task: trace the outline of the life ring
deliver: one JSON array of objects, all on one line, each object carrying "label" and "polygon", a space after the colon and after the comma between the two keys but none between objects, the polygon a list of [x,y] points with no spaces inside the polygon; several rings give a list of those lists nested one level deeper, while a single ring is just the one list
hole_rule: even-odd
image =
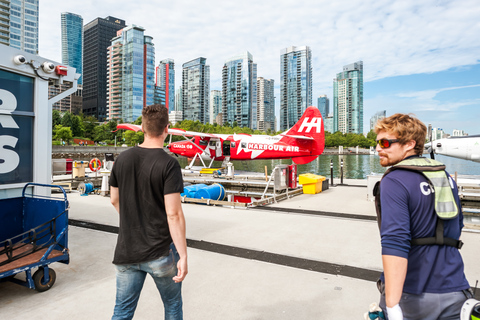
[{"label": "life ring", "polygon": [[97,158],[93,158],[89,163],[89,167],[91,171],[95,172],[100,170],[102,165],[101,161]]}]

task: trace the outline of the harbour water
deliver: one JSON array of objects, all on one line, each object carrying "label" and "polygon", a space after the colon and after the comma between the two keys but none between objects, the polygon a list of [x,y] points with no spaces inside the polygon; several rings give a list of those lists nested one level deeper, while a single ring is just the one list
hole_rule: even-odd
[{"label": "harbour water", "polygon": [[[387,170],[379,164],[379,157],[376,155],[357,155],[351,154],[345,155],[326,154],[319,156],[316,160],[304,165],[297,165],[298,174],[307,173],[312,173],[325,176],[330,177],[331,173],[330,165],[331,161],[333,165],[333,174],[335,178],[340,177],[341,163],[343,158],[343,177],[347,179],[366,179],[368,175],[377,174],[382,174]],[[458,159],[446,156],[436,155],[435,159],[445,164],[449,173],[453,175],[456,171],[458,175],[480,176],[480,163],[473,162],[468,160]],[[293,164],[290,159],[284,160],[264,160],[242,161],[232,161],[235,170],[242,170],[258,172],[265,172],[265,167],[267,167],[268,175],[276,165],[283,164]],[[178,161],[183,168],[190,163],[185,157],[177,157]],[[220,167],[222,162],[214,162],[213,167]],[[198,159],[194,165],[202,165]]]}]

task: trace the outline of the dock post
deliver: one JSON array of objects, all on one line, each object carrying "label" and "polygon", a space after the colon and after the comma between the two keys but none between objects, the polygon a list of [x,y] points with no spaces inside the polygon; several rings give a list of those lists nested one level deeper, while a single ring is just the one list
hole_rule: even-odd
[{"label": "dock post", "polygon": [[339,184],[343,185],[343,159],[341,159],[341,173],[340,171],[341,179],[341,183]]},{"label": "dock post", "polygon": [[333,160],[331,159],[330,163],[330,167],[331,177],[330,186],[333,186]]}]

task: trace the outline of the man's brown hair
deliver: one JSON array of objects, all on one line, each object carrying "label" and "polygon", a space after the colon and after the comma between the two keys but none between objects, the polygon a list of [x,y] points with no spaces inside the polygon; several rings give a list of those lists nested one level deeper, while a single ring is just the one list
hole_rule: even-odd
[{"label": "man's brown hair", "polygon": [[159,104],[155,104],[145,107],[142,111],[142,124],[144,132],[150,136],[155,137],[160,136],[163,132],[165,128],[169,123],[168,114],[168,110],[166,107]]},{"label": "man's brown hair", "polygon": [[413,139],[416,143],[414,150],[417,155],[423,155],[424,147],[427,131],[427,129],[425,125],[411,114],[404,114],[398,113],[389,117],[381,119],[376,123],[374,130],[377,135],[381,130],[395,135],[399,141],[400,144],[404,144]]}]

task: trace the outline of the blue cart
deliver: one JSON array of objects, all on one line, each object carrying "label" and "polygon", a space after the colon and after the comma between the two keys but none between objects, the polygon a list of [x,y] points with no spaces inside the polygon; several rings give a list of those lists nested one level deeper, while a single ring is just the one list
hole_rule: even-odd
[{"label": "blue cart", "polygon": [[[27,183],[23,189],[21,197],[0,200],[0,281],[11,281],[41,292],[48,290],[52,287],[56,279],[55,271],[48,266],[54,262],[69,263],[68,240],[68,203],[66,193],[61,186]],[[64,196],[50,196],[34,195],[32,189],[43,188],[58,188]],[[22,272],[26,273],[26,280],[15,279],[15,275]],[[36,272],[32,275],[32,270],[36,267]]]}]

